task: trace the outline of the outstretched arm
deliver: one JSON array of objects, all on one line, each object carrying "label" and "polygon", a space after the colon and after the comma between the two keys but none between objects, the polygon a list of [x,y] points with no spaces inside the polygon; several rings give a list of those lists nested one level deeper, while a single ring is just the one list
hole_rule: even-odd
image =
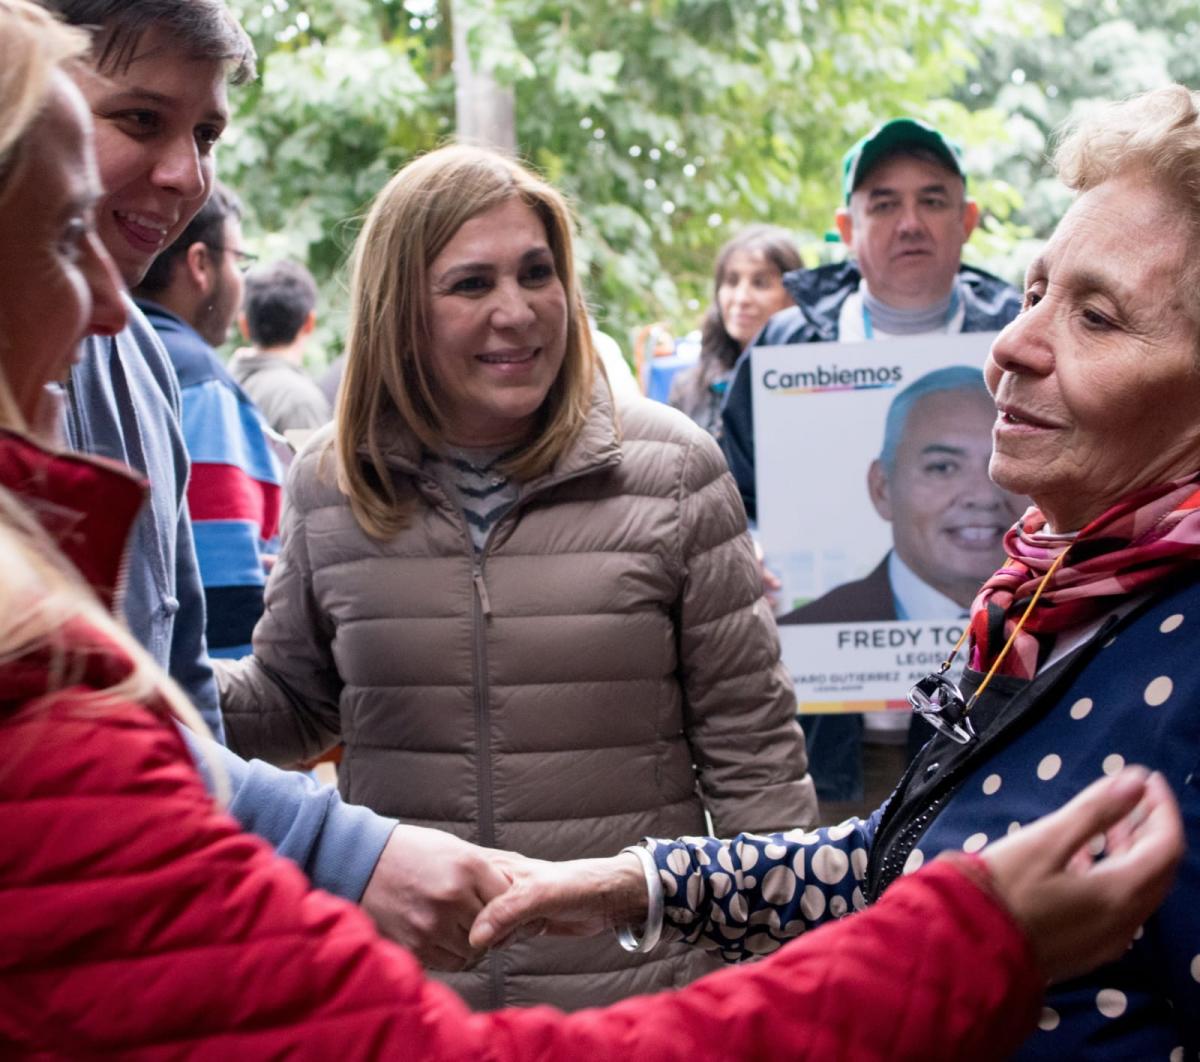
[{"label": "outstretched arm", "polygon": [[[1061,809],[987,848],[984,855],[998,894],[1027,929],[1048,978],[1059,979],[1077,974],[1121,953],[1137,926],[1153,912],[1166,894],[1184,847],[1181,818],[1171,792],[1161,777],[1132,767],[1111,778],[1098,781]],[[831,829],[732,839],[696,838],[651,843],[664,890],[667,932],[704,946],[719,946],[730,959],[772,950],[780,941],[862,902],[858,884],[866,870],[868,826],[853,820]],[[472,944],[490,947],[516,933],[596,934],[613,925],[643,923],[650,905],[638,859],[625,852],[614,858],[557,863],[527,861],[507,867],[514,886],[482,910],[471,933]],[[1106,857],[1098,862],[1085,846],[1100,833],[1106,834]]]},{"label": "outstretched arm", "polygon": [[363,906],[382,934],[409,949],[429,969],[460,970],[474,964],[484,952],[469,945],[468,934],[475,916],[488,900],[503,892],[509,885],[493,853],[438,830],[399,824],[364,807],[345,803],[332,786],[322,786],[306,774],[283,771],[259,760],[245,761],[225,747],[179,728],[210,791],[214,788],[209,765],[215,759],[229,785],[228,811],[246,831],[267,840],[278,854],[296,862],[314,886]]},{"label": "outstretched arm", "polygon": [[[870,824],[851,819],[839,826],[811,831],[796,830],[769,835],[741,834],[729,840],[696,837],[646,842],[656,862],[663,894],[664,936],[717,951],[729,962],[769,953],[806,930],[865,906],[860,886],[866,874]],[[627,852],[613,858],[557,863],[526,861],[506,868],[514,882],[511,890],[484,908],[471,935],[473,943],[489,947],[532,922],[537,930],[547,918],[546,932],[583,936],[598,932],[606,925],[643,923],[647,909],[647,890],[638,859]]]}]

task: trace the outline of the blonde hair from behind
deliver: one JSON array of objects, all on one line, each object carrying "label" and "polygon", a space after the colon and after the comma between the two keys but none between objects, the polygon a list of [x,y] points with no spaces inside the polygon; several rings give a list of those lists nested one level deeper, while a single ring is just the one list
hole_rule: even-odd
[{"label": "blonde hair from behind", "polygon": [[[66,26],[41,7],[26,0],[0,0],[0,210],[4,205],[13,177],[20,167],[25,139],[50,97],[54,87],[54,77],[64,64],[86,55],[90,44],[87,34],[81,30]],[[0,420],[18,430],[26,430],[27,426],[7,382],[0,373]],[[3,333],[3,317],[0,313],[0,360],[9,349],[7,337]]]},{"label": "blonde hair from behind", "polygon": [[87,54],[90,44],[89,36],[82,30],[65,25],[43,8],[26,0],[0,0],[0,202],[20,152],[20,144],[48,99],[53,85],[53,76],[64,64]]},{"label": "blonde hair from behind", "polygon": [[[19,496],[0,487],[0,663],[49,647],[50,666],[45,693],[48,697],[74,683],[91,646],[68,640],[79,632],[76,618],[127,654],[134,667],[122,682],[90,695],[98,707],[125,699],[146,703],[160,696],[178,719],[198,734],[208,735],[207,727],[193,705],[136,641],[112,617],[70,563],[52,546],[45,544],[46,535]],[[0,0],[0,210],[4,210],[8,181],[20,166],[23,142],[53,91],[55,74],[66,64],[87,54],[89,39],[85,32],[64,25],[38,5],[22,0]],[[0,429],[23,433],[29,430],[14,398],[5,372],[0,372]],[[219,797],[227,795],[227,781],[219,763],[208,763]],[[0,318],[0,369],[8,346]]]},{"label": "blonde hair from behind", "polygon": [[585,304],[575,274],[572,246],[573,216],[559,191],[518,162],[479,146],[453,145],[430,152],[403,167],[376,197],[356,244],[353,260],[346,371],[338,403],[336,443],[339,487],[347,496],[356,520],[367,534],[384,540],[405,526],[413,498],[399,495],[384,457],[397,429],[410,431],[427,449],[441,449],[445,419],[425,355],[430,335],[430,266],[464,222],[518,197],[540,217],[568,304],[566,348],[562,367],[546,398],[537,435],[504,466],[508,475],[526,481],[548,470],[579,434],[591,403],[595,362]]},{"label": "blonde hair from behind", "polygon": [[1184,304],[1195,321],[1200,324],[1200,238],[1200,94],[1177,83],[1090,109],[1063,130],[1053,160],[1060,181],[1079,194],[1119,176],[1140,173],[1179,205],[1182,224],[1187,225],[1192,252],[1179,282]]}]

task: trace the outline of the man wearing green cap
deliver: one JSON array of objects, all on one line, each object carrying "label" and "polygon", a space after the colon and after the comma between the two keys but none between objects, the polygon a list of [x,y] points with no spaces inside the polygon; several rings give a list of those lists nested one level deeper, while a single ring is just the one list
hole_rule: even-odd
[{"label": "man wearing green cap", "polygon": [[[879,125],[850,149],[843,161],[844,206],[837,211],[835,223],[852,260],[786,274],[783,283],[797,304],[774,315],[749,347],[828,341],[851,342],[911,335],[999,330],[1018,314],[1022,298],[1014,288],[990,274],[961,264],[961,250],[978,222],[978,206],[967,195],[960,148],[927,123],[911,118],[898,118]],[[750,361],[744,354],[736,367],[724,405],[722,445],[751,520],[757,517]]]},{"label": "man wearing green cap", "polygon": [[[978,222],[979,208],[968,196],[960,148],[927,123],[911,118],[898,118],[879,125],[850,149],[843,161],[842,185],[845,205],[836,212],[836,224],[852,260],[786,274],[782,282],[797,305],[774,314],[749,347],[829,341],[855,342],[926,334],[993,331],[1004,327],[1019,311],[1022,299],[1015,289],[994,276],[961,264],[961,251]],[[807,738],[810,767],[821,801],[854,801],[863,798],[860,747],[864,728],[862,715],[801,716]],[[737,363],[722,412],[722,445],[751,519],[757,518],[751,374],[748,350]],[[872,719],[870,739],[885,746],[903,738],[903,733],[883,734],[909,721],[898,716],[893,720]]]}]

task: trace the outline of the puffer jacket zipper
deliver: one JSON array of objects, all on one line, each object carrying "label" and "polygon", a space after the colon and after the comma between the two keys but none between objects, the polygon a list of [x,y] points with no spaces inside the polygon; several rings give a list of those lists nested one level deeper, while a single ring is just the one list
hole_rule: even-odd
[{"label": "puffer jacket zipper", "polygon": [[[486,560],[497,530],[507,522],[514,520],[518,512],[531,496],[542,493],[561,484],[611,465],[612,461],[602,461],[560,476],[545,478],[531,489],[520,489],[514,502],[490,529],[480,550],[476,552],[465,512],[449,498],[439,481],[411,465],[406,471],[417,477],[429,493],[447,503],[457,513],[470,559],[473,591],[472,620],[475,720],[478,735],[477,764],[477,789],[479,805],[478,842],[482,847],[496,847],[496,833],[490,735],[490,684],[488,679],[487,624],[491,621],[492,611],[486,583]],[[499,951],[490,953],[487,961],[489,1009],[499,1009],[506,1005],[504,952]]]}]

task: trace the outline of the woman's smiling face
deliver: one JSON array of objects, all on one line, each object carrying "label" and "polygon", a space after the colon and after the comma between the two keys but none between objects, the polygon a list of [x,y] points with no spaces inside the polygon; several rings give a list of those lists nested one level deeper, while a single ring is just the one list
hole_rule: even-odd
[{"label": "woman's smiling face", "polygon": [[560,371],[565,353],[568,316],[567,299],[541,219],[524,201],[516,197],[463,223],[430,266],[431,338],[425,357],[435,384],[447,442],[462,446],[490,446],[521,442],[533,431],[536,416]]},{"label": "woman's smiling face", "polygon": [[990,470],[994,480],[1011,491],[1029,494],[1057,531],[1075,531],[1132,491],[1193,473],[1200,467],[1200,373],[1197,326],[1186,307],[1195,294],[1185,288],[1190,245],[1179,205],[1137,173],[1111,179],[1079,195],[1028,274],[1024,309],[994,342],[984,372],[999,411]]},{"label": "woman's smiling face", "polygon": [[12,173],[0,196],[0,351],[5,377],[26,422],[37,420],[45,383],[65,378],[81,338],[88,333],[115,334],[127,323],[121,281],[95,229],[95,208],[101,190],[92,151],[91,122],[78,91],[64,74],[58,73],[46,105],[24,138]]}]

